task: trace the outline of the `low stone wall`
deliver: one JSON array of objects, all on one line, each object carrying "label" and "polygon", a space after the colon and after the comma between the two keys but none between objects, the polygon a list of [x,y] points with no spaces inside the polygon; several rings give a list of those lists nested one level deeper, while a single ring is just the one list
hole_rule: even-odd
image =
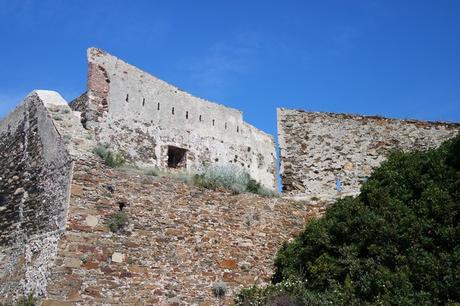
[{"label": "low stone wall", "polygon": [[298,110],[278,109],[278,128],[280,152],[280,173],[282,181],[283,189],[287,194],[301,196],[316,196],[335,197],[347,194],[353,194],[358,192],[362,183],[371,173],[373,168],[379,166],[391,150],[398,149],[406,151],[411,150],[424,150],[438,146],[444,141],[456,135],[460,129],[460,124],[391,119],[378,117],[330,113],[308,112]]},{"label": "low stone wall", "polygon": [[47,278],[57,251],[57,243],[66,223],[71,171],[71,160],[64,146],[64,142],[55,127],[52,118],[44,104],[55,102],[55,92],[37,91],[30,94],[19,107],[0,123],[0,284],[0,304],[11,302],[18,297],[32,293],[42,295],[46,293]]}]

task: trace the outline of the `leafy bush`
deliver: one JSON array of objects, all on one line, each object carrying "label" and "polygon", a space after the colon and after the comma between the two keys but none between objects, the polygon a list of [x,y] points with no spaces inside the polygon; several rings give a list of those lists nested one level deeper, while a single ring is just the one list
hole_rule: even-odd
[{"label": "leafy bush", "polygon": [[232,191],[236,194],[247,192],[255,193],[266,196],[274,196],[275,192],[269,190],[261,186],[258,182],[253,179],[245,172],[240,170],[235,167],[216,167],[218,166],[209,168],[202,174],[195,174],[192,179],[192,181],[195,185],[210,189],[226,188]]},{"label": "leafy bush", "polygon": [[125,163],[125,161],[123,157],[120,153],[114,153],[110,150],[109,149],[107,145],[102,145],[100,144],[93,149],[93,153],[97,155],[102,158],[107,166],[114,168],[123,166]]},{"label": "leafy bush", "polygon": [[118,232],[128,221],[128,217],[126,213],[122,212],[117,212],[113,214],[112,214],[109,219],[108,224],[109,229],[113,232]]},{"label": "leafy bush", "polygon": [[251,286],[253,287],[243,289],[236,295],[235,300],[235,305],[249,305],[253,306],[266,305],[270,302],[275,301],[277,297],[284,296],[289,296],[292,303],[288,305],[296,305],[295,291],[303,292],[303,287],[302,282],[297,282],[292,283],[287,281],[285,282],[260,288],[256,286]]},{"label": "leafy bush", "polygon": [[[358,197],[341,199],[327,209],[324,217],[309,222],[303,232],[291,243],[284,245],[278,253],[275,260],[276,272],[273,277],[273,284],[265,288],[250,288],[239,293],[236,302],[240,305],[267,305],[279,296],[289,297],[295,305],[381,305],[443,305],[460,301],[460,135],[435,150],[411,153],[393,152],[381,167],[377,169],[363,186]],[[294,289],[286,288],[293,279],[295,284]]]}]

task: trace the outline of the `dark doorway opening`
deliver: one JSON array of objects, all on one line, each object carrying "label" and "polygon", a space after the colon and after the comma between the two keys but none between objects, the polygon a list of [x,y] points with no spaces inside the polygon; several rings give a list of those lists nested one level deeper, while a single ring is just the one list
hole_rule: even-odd
[{"label": "dark doorway opening", "polygon": [[173,146],[168,146],[168,167],[171,168],[185,168],[186,166],[186,156],[187,150],[185,149]]}]

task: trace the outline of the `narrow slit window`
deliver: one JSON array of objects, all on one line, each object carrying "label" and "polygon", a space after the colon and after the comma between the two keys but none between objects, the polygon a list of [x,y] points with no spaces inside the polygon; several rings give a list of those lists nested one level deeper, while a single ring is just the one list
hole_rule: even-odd
[{"label": "narrow slit window", "polygon": [[189,115],[187,110],[186,113],[186,119],[188,119]]},{"label": "narrow slit window", "polygon": [[125,101],[128,102],[129,102],[129,94],[127,94],[126,97]]},{"label": "narrow slit window", "polygon": [[227,123],[225,123],[225,129],[227,129]]},{"label": "narrow slit window", "polygon": [[142,106],[145,106],[145,98],[143,98]]},{"label": "narrow slit window", "polygon": [[239,133],[239,126],[237,126],[237,133]]},{"label": "narrow slit window", "polygon": [[213,127],[215,124],[215,120],[213,118],[212,123]]},{"label": "narrow slit window", "polygon": [[160,110],[160,103],[158,103],[157,106],[157,110]]},{"label": "narrow slit window", "polygon": [[172,108],[172,115],[176,114],[175,113],[175,110],[173,106]]},{"label": "narrow slit window", "polygon": [[199,116],[199,120],[201,123],[202,119],[202,115]]}]

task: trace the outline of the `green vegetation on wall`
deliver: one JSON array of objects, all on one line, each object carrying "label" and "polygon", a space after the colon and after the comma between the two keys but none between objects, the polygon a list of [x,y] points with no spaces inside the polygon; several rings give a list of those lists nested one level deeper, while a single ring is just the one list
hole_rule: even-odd
[{"label": "green vegetation on wall", "polygon": [[206,169],[202,174],[195,174],[191,180],[194,185],[210,189],[217,189],[221,188],[230,190],[236,194],[247,192],[254,193],[265,196],[275,196],[276,193],[265,188],[255,180],[251,178],[249,174],[234,167],[226,166],[228,167],[217,166]]},{"label": "green vegetation on wall", "polygon": [[395,151],[382,166],[377,169],[363,186],[358,197],[339,200],[327,210],[323,217],[309,222],[303,232],[291,243],[284,245],[277,255],[275,261],[276,272],[273,278],[273,284],[263,288],[254,287],[241,291],[235,300],[238,305],[276,305],[280,303],[291,305],[440,305],[460,303],[460,135],[436,149],[425,152],[404,153]]},{"label": "green vegetation on wall", "polygon": [[120,153],[115,153],[111,151],[107,145],[102,145],[100,144],[93,149],[93,153],[97,155],[103,159],[105,164],[110,167],[113,168],[120,167],[124,165],[125,161],[123,157]]},{"label": "green vegetation on wall", "polygon": [[128,222],[128,217],[126,213],[119,211],[121,212],[117,212],[111,215],[108,221],[108,226],[111,231],[115,233],[121,230]]}]

